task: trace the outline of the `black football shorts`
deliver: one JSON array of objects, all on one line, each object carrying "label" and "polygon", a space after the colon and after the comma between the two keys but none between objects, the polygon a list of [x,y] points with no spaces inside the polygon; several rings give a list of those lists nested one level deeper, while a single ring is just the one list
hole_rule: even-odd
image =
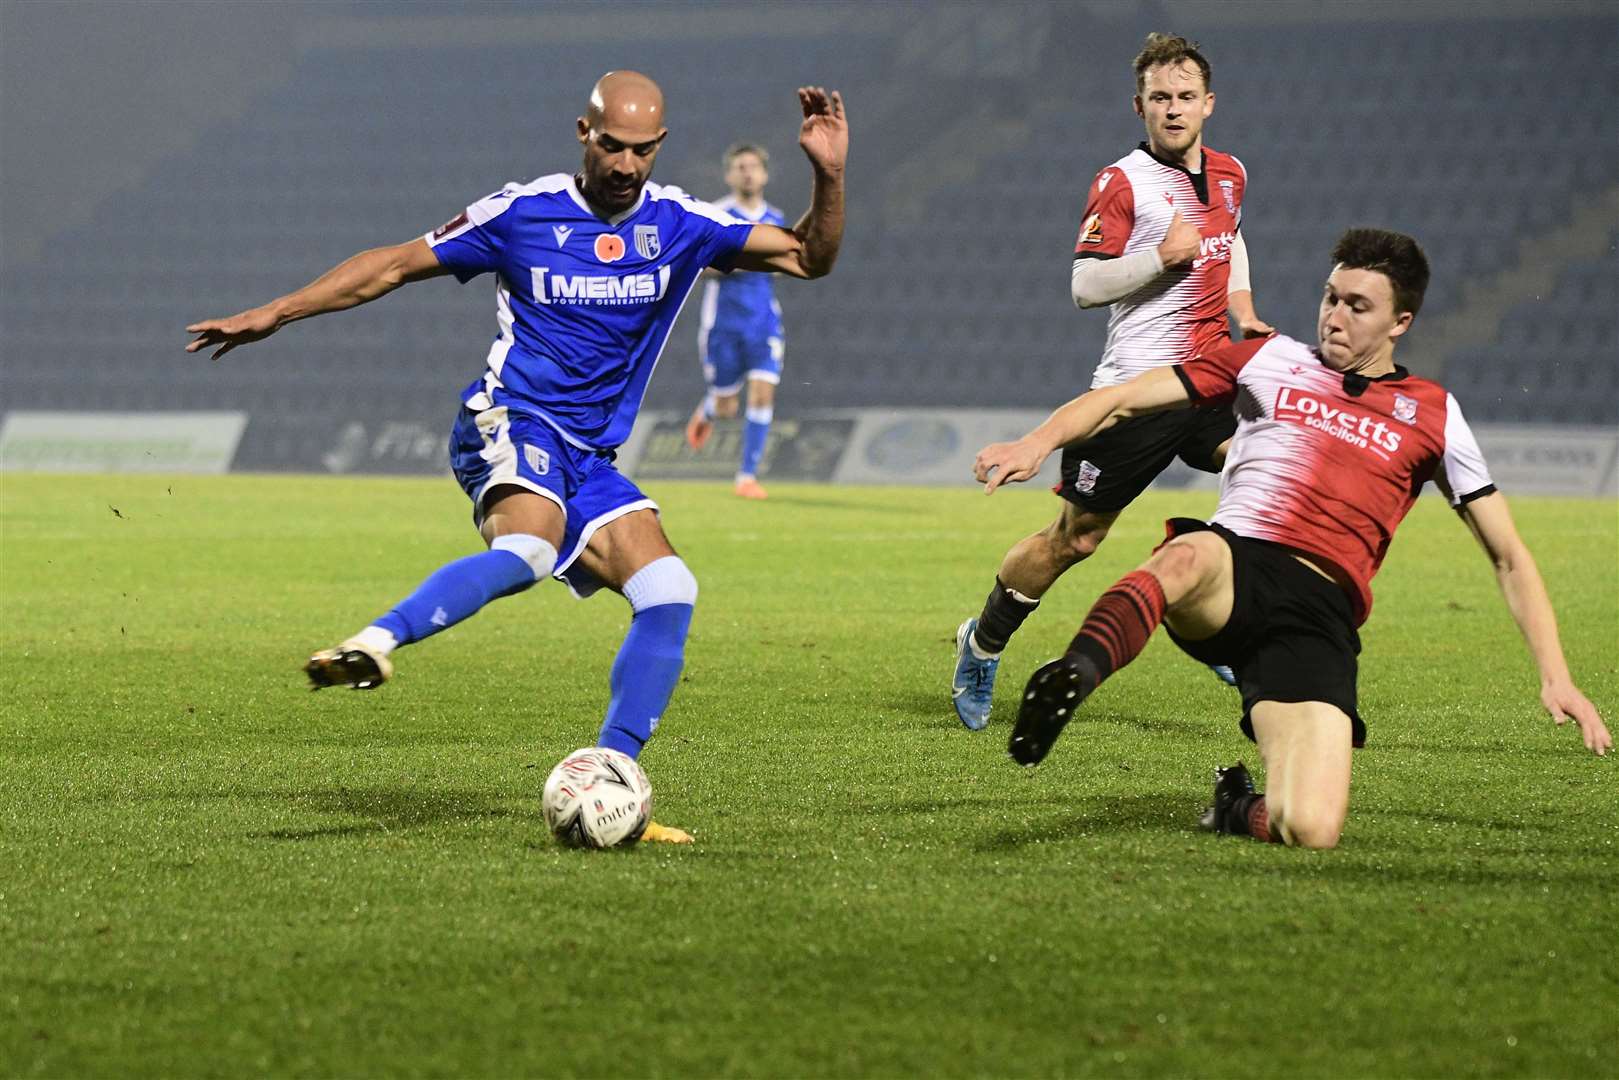
[{"label": "black football shorts", "polygon": [[1177,409],[1123,420],[1090,440],[1065,447],[1061,457],[1061,480],[1055,492],[1085,510],[1095,513],[1114,513],[1127,507],[1178,457],[1190,467],[1217,474],[1220,470],[1213,457],[1218,447],[1235,433],[1236,419],[1230,406]]},{"label": "black football shorts", "polygon": [[1236,673],[1243,703],[1242,730],[1252,740],[1251,710],[1258,701],[1328,703],[1343,711],[1352,721],[1354,747],[1363,747],[1367,730],[1357,710],[1357,657],[1361,648],[1348,592],[1306,566],[1282,546],[1240,536],[1219,525],[1178,518],[1165,523],[1170,537],[1196,531],[1213,531],[1225,540],[1233,553],[1233,610],[1226,626],[1210,638],[1190,642],[1165,629],[1184,652],[1203,663],[1229,665]]}]

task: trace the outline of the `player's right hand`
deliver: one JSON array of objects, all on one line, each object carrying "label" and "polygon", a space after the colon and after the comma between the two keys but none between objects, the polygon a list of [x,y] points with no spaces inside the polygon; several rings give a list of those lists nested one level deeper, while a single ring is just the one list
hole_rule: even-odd
[{"label": "player's right hand", "polygon": [[985,485],[985,494],[992,494],[996,488],[1004,484],[1024,481],[1037,475],[1048,453],[1021,440],[1010,443],[994,443],[982,449],[975,458],[974,467],[975,478]]},{"label": "player's right hand", "polygon": [[1574,720],[1581,733],[1585,746],[1599,756],[1605,756],[1613,744],[1612,738],[1594,706],[1584,694],[1570,682],[1553,682],[1542,687],[1541,702],[1558,726],[1570,719]]},{"label": "player's right hand", "polygon": [[1202,235],[1196,227],[1185,220],[1177,209],[1173,216],[1164,238],[1158,246],[1157,251],[1165,269],[1189,262],[1196,257],[1201,249]]},{"label": "player's right hand", "polygon": [[200,335],[186,346],[187,353],[218,345],[210,358],[216,361],[235,346],[260,340],[272,334],[279,328],[280,322],[276,312],[268,304],[224,319],[203,320],[186,326],[187,332]]}]

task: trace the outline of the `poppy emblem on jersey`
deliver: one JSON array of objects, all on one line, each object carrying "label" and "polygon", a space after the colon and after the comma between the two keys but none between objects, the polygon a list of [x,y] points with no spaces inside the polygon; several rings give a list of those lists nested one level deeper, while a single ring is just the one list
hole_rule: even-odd
[{"label": "poppy emblem on jersey", "polygon": [[1084,223],[1080,237],[1080,244],[1099,244],[1103,242],[1103,235],[1100,214],[1092,214]]},{"label": "poppy emblem on jersey", "polygon": [[1231,215],[1235,216],[1236,212],[1234,197],[1234,182],[1230,180],[1222,180],[1218,181],[1226,208]]},{"label": "poppy emblem on jersey", "polygon": [[442,240],[450,233],[468,224],[469,220],[467,213],[463,211],[454,218],[435,229],[432,235],[435,241]]},{"label": "poppy emblem on jersey", "polygon": [[644,259],[651,260],[657,258],[661,251],[661,244],[657,225],[636,225],[633,234],[634,243],[637,253]]},{"label": "poppy emblem on jersey", "polygon": [[625,246],[621,237],[610,233],[603,233],[596,237],[594,248],[595,254],[599,261],[606,263],[612,263],[622,258],[625,252]]},{"label": "poppy emblem on jersey", "polygon": [[1093,494],[1096,483],[1101,474],[1101,469],[1088,460],[1082,460],[1075,479],[1075,486],[1078,491],[1084,494]]},{"label": "poppy emblem on jersey", "polygon": [[1418,403],[1415,399],[1396,392],[1392,414],[1394,418],[1408,424],[1414,424],[1416,419]]}]

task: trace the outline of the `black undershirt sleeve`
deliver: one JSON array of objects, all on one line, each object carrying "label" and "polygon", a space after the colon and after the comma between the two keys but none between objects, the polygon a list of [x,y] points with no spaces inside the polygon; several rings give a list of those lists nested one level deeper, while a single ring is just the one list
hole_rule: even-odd
[{"label": "black undershirt sleeve", "polygon": [[1494,493],[1498,490],[1494,484],[1488,484],[1482,488],[1462,496],[1459,498],[1455,509],[1459,510],[1471,502]]},{"label": "black undershirt sleeve", "polygon": [[1172,365],[1171,369],[1175,374],[1185,389],[1192,402],[1202,400],[1202,396],[1197,390],[1190,377],[1185,371],[1181,364]]}]

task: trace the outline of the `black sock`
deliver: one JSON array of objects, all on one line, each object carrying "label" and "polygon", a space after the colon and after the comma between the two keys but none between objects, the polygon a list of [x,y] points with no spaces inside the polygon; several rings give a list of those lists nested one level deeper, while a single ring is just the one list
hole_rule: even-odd
[{"label": "black sock", "polygon": [[1251,794],[1238,797],[1233,801],[1219,823],[1219,831],[1234,835],[1251,835],[1248,820],[1252,807],[1263,795]]},{"label": "black sock", "polygon": [[982,652],[997,654],[1004,650],[1010,638],[1040,603],[1037,599],[1031,600],[1008,588],[997,575],[994,587],[986,600],[973,636]]}]

